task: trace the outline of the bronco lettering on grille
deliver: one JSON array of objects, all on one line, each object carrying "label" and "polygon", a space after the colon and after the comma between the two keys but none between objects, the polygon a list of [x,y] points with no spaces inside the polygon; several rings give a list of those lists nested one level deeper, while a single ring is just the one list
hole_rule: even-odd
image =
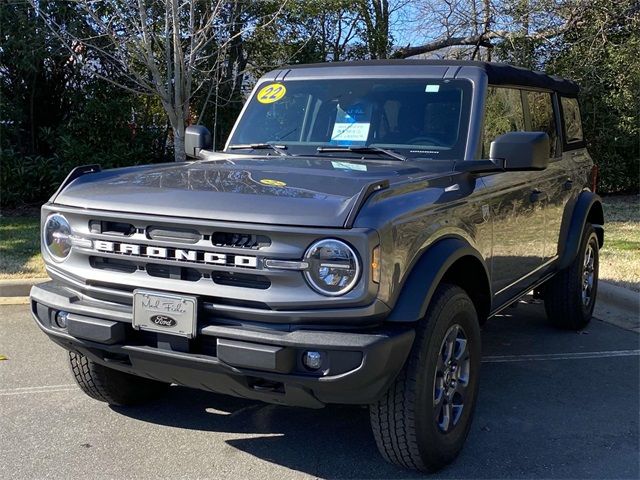
[{"label": "bronco lettering on grille", "polygon": [[93,247],[95,251],[119,254],[129,256],[135,256],[151,258],[156,258],[186,262],[200,263],[249,268],[257,268],[257,257],[222,253],[180,249],[114,242],[99,240],[93,240]]}]

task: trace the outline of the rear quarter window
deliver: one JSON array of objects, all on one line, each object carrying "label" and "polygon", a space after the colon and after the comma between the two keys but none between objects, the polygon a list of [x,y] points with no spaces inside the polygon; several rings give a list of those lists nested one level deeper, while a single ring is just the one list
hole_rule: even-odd
[{"label": "rear quarter window", "polygon": [[540,131],[548,134],[550,142],[550,158],[556,157],[557,143],[557,133],[553,107],[552,96],[550,93],[537,91],[525,91],[529,111],[530,123],[529,130],[536,132]]},{"label": "rear quarter window", "polygon": [[561,103],[563,119],[564,135],[565,143],[570,146],[576,146],[576,144],[581,144],[584,140],[579,105],[576,98],[561,97]]}]

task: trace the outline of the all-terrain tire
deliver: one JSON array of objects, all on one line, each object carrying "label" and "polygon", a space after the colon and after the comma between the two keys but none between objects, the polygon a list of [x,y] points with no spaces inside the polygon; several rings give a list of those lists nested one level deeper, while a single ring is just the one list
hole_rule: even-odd
[{"label": "all-terrain tire", "polygon": [[95,362],[80,353],[69,352],[69,362],[74,379],[85,394],[97,400],[116,406],[129,406],[142,404],[156,399],[166,391],[169,384],[133,375],[106,367]]},{"label": "all-terrain tire", "polygon": [[[376,443],[383,457],[389,462],[406,468],[429,472],[436,471],[454,460],[462,448],[471,426],[478,390],[478,379],[481,356],[480,331],[476,309],[466,292],[458,286],[443,284],[437,288],[424,318],[417,326],[414,344],[404,367],[395,381],[381,399],[370,406],[370,419]],[[445,350],[448,340],[456,331],[466,339],[465,347],[468,357],[464,364],[467,374],[463,408],[457,414],[457,422],[448,425],[449,431],[442,430],[443,403],[449,398],[446,390],[439,388],[447,377],[439,373],[440,365],[448,363],[446,358],[454,358],[458,351],[464,357],[456,335],[455,348],[449,356]],[[462,359],[460,361],[458,372],[462,372]],[[458,383],[463,383],[460,376]],[[456,418],[450,414],[449,419]]]},{"label": "all-terrain tire", "polygon": [[544,303],[547,316],[551,324],[560,328],[574,330],[580,330],[587,326],[591,319],[595,305],[598,285],[599,257],[599,243],[594,229],[591,224],[587,224],[584,230],[579,249],[575,259],[568,267],[560,271],[544,284]]}]

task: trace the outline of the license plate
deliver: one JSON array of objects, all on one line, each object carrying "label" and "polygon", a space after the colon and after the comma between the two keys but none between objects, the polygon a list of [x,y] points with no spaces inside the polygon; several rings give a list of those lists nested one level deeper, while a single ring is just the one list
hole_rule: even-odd
[{"label": "license plate", "polygon": [[135,290],[133,294],[133,328],[137,329],[170,334],[191,338],[195,337],[197,306],[197,297],[175,295],[142,290]]}]

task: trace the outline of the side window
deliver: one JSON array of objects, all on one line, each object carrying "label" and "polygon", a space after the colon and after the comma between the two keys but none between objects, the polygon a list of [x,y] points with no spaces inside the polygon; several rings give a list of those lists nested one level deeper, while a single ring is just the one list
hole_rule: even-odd
[{"label": "side window", "polygon": [[550,140],[550,157],[553,158],[556,156],[557,144],[557,133],[555,121],[551,94],[545,92],[527,91],[526,94],[530,117],[530,130],[535,132],[540,131],[547,133]]},{"label": "side window", "polygon": [[520,90],[508,88],[493,87],[489,87],[486,100],[484,125],[483,140],[483,158],[488,157],[491,142],[498,136],[511,131],[523,131],[525,126],[521,93]]},{"label": "side window", "polygon": [[563,114],[564,131],[565,141],[568,144],[581,143],[583,140],[583,134],[579,106],[576,98],[571,98],[561,97],[561,102]]}]

